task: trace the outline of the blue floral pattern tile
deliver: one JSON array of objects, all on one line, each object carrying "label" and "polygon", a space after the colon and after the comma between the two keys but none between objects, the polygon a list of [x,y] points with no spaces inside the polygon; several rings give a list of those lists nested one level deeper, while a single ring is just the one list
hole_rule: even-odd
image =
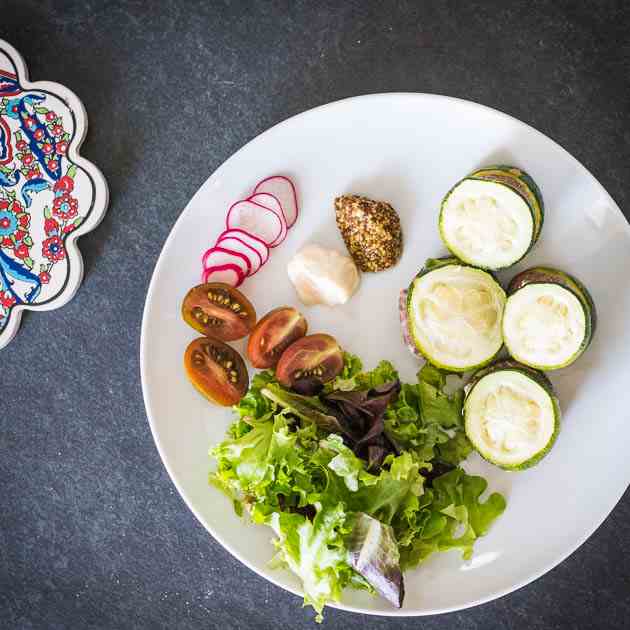
[{"label": "blue floral pattern tile", "polygon": [[16,334],[23,310],[49,310],[63,305],[73,296],[82,280],[83,264],[75,239],[96,227],[106,211],[108,199],[106,182],[98,169],[79,155],[78,151],[87,130],[87,119],[84,108],[78,98],[63,86],[48,82],[29,83],[24,60],[8,43],[0,40],[0,348],[6,345]]}]

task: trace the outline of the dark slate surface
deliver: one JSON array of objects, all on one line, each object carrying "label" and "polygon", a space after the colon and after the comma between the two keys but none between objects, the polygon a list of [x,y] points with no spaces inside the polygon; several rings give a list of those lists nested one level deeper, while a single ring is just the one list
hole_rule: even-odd
[{"label": "dark slate surface", "polygon": [[[32,78],[59,81],[78,93],[90,115],[90,132],[83,153],[101,167],[111,188],[111,208],[101,227],[81,240],[88,276],[73,303],[54,313],[25,316],[20,334],[0,356],[0,627],[9,629],[244,628],[313,628],[311,611],[301,609],[299,600],[273,586],[243,567],[207,535],[176,494],[153,446],[141,397],[138,361],[139,329],[146,288],[159,250],[179,212],[206,177],[244,143],[281,119],[325,102],[362,93],[405,90],[442,93],[474,100],[510,113],[555,138],[594,173],[622,207],[628,209],[630,172],[630,8],[622,1],[432,2],[317,2],[97,1],[0,0],[0,36],[15,45],[27,59]],[[537,582],[496,602],[460,613],[417,620],[391,620],[328,611],[323,627],[462,629],[628,628],[630,624],[630,497],[627,493],[610,517],[578,552]]]}]

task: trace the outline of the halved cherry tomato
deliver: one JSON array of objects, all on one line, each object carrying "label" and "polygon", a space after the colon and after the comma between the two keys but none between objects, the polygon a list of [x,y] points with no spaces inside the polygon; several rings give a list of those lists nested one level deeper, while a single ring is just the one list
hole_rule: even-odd
[{"label": "halved cherry tomato", "polygon": [[293,307],[285,306],[273,310],[266,314],[255,326],[249,338],[247,349],[248,356],[253,366],[261,369],[274,367],[278,362],[283,352],[294,342],[306,334],[308,325],[303,315]]},{"label": "halved cherry tomato", "polygon": [[229,285],[221,283],[207,283],[192,288],[185,297],[182,306],[182,314],[184,321],[200,333],[224,341],[233,341],[245,337],[252,329],[256,321],[256,313],[254,307],[242,293]]},{"label": "halved cherry tomato", "polygon": [[201,336],[190,343],[186,350],[184,359],[185,369],[188,377],[197,390],[212,402],[224,406],[229,406],[238,403],[248,390],[249,380],[247,369],[243,360],[238,352],[226,344],[216,339]]},{"label": "halved cherry tomato", "polygon": [[287,348],[282,355],[277,365],[276,374],[279,382],[284,386],[308,394],[315,393],[317,389],[340,374],[343,368],[343,354],[337,342],[332,336],[325,334],[315,334],[300,338]]}]

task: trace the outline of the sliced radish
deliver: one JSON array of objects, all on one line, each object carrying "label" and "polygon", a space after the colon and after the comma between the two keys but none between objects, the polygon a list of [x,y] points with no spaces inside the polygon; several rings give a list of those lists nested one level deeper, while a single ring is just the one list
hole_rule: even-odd
[{"label": "sliced radish", "polygon": [[232,205],[227,214],[226,225],[227,229],[241,229],[260,239],[269,247],[282,235],[284,226],[282,218],[278,215],[276,211],[249,200],[241,200]]},{"label": "sliced radish", "polygon": [[202,261],[202,266],[207,269],[224,265],[229,264],[236,266],[241,270],[243,277],[249,275],[251,268],[250,260],[244,254],[216,245],[205,252]]},{"label": "sliced radish", "polygon": [[217,282],[225,283],[232,286],[237,287],[243,282],[245,276],[243,274],[240,268],[234,264],[223,264],[225,265],[212,266],[208,268],[204,269],[202,276],[202,283]]},{"label": "sliced radish", "polygon": [[282,222],[282,232],[274,242],[270,244],[270,247],[275,247],[282,243],[286,237],[288,228],[281,203],[279,201],[275,196],[269,193],[256,193],[248,199],[275,212],[280,218]]},{"label": "sliced radish", "polygon": [[242,241],[256,250],[260,256],[263,264],[265,264],[269,257],[269,248],[263,240],[241,229],[229,229],[222,232],[218,239],[218,241],[224,238],[233,237]]},{"label": "sliced radish", "polygon": [[276,197],[280,203],[282,207],[288,228],[292,227],[298,216],[298,203],[296,190],[294,185],[291,180],[283,176],[271,176],[258,183],[254,190],[254,194],[261,193],[269,193]]},{"label": "sliced radish", "polygon": [[262,265],[262,257],[258,251],[253,246],[249,245],[239,238],[231,236],[226,236],[218,238],[217,245],[231,251],[240,253],[246,256],[250,263],[250,270],[248,275],[254,275]]}]

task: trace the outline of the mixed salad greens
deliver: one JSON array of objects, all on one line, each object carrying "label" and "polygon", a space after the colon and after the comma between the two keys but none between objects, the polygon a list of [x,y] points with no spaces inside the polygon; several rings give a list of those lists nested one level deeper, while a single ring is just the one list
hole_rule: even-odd
[{"label": "mixed salad greens", "polygon": [[319,622],[326,602],[338,601],[345,586],[379,593],[399,608],[404,598],[403,572],[421,563],[434,552],[459,549],[466,560],[471,557],[475,540],[486,533],[494,520],[504,511],[507,502],[495,492],[484,503],[478,499],[488,485],[482,477],[467,474],[459,465],[473,450],[464,432],[462,417],[463,389],[448,394],[445,372],[427,364],[418,372],[417,383],[401,384],[393,364],[383,360],[373,371],[364,371],[359,357],[344,352],[344,370],[316,396],[299,395],[280,386],[272,370],[258,372],[245,396],[234,407],[237,417],[229,429],[229,437],[210,451],[218,465],[209,480],[231,498],[237,513],[274,529],[276,553],[272,564],[288,568],[301,579],[305,603],[314,607]]}]

